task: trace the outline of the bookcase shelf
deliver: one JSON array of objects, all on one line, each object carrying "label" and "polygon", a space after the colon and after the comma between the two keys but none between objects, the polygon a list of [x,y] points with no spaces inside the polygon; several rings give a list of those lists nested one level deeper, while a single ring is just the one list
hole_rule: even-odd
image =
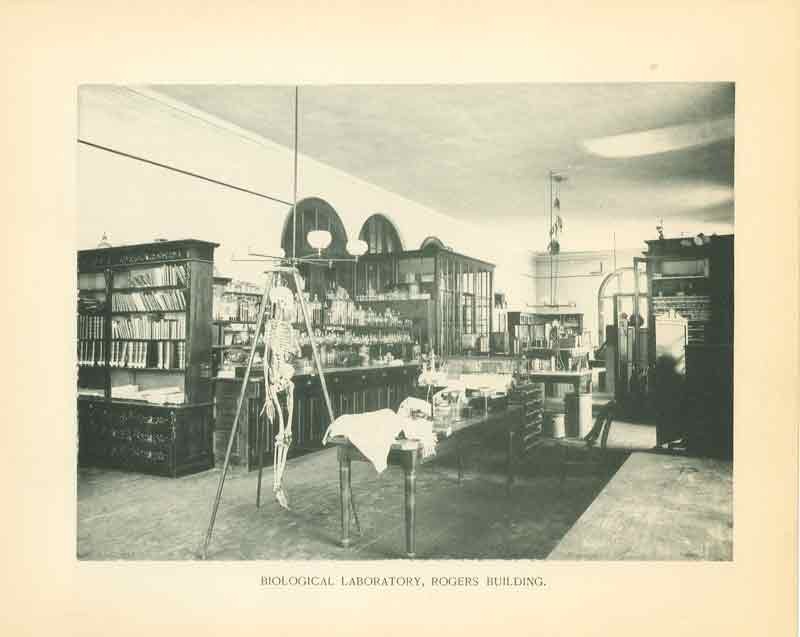
[{"label": "bookcase shelf", "polygon": [[[157,342],[161,341],[168,342],[182,342],[186,340],[185,338],[178,337],[176,338],[112,338],[111,341],[122,342],[128,341],[139,342]],[[81,339],[84,340],[96,340],[94,339]]]},{"label": "bookcase shelf", "polygon": [[185,314],[187,309],[177,309],[175,310],[128,310],[124,311],[114,310],[110,312],[111,316],[123,315],[142,314]]},{"label": "bookcase shelf", "polygon": [[[213,467],[212,439],[211,314],[213,255],[216,244],[203,241],[181,240],[78,251],[78,292],[85,306],[86,296],[101,293],[105,296],[96,310],[89,312],[79,307],[78,379],[79,463],[125,469],[173,477]],[[125,295],[123,302],[169,302],[176,297],[178,291],[183,309],[114,309],[116,295]],[[115,359],[146,363],[145,368],[110,364]],[[152,366],[163,361],[181,364],[177,367]],[[170,317],[151,322],[146,315]],[[142,334],[168,334],[143,338]],[[95,358],[93,363],[80,357]],[[137,334],[131,338],[120,334]]]},{"label": "bookcase shelf", "polygon": [[186,291],[186,287],[181,285],[156,285],[152,286],[124,287],[117,287],[113,290],[117,293],[125,293],[145,291],[174,290],[179,290]]}]

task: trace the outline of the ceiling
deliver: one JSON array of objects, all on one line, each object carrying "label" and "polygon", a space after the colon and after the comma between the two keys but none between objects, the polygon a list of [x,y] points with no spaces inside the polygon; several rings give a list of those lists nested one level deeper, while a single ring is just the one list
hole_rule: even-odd
[{"label": "ceiling", "polygon": [[[475,223],[496,216],[516,222],[547,213],[547,171],[563,168],[568,176],[560,196],[565,224],[587,220],[654,221],[663,216],[666,227],[687,220],[724,224],[733,224],[734,139],[733,135],[734,89],[730,83],[608,83],[600,84],[520,84],[336,86],[308,86],[299,89],[299,152],[449,215]],[[255,85],[172,85],[149,87],[173,98],[290,148],[293,144],[294,88]],[[647,144],[656,137],[667,144]],[[601,152],[607,145],[616,151]]]}]

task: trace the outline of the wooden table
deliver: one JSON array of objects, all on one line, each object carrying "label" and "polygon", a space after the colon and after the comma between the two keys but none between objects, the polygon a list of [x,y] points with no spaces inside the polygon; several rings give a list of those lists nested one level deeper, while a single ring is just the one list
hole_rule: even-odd
[{"label": "wooden table", "polygon": [[[591,369],[576,371],[555,371],[533,370],[528,372],[527,375],[536,381],[557,384],[572,384],[576,394],[585,393],[592,393],[592,373]],[[587,392],[583,391],[584,381],[586,385]]]},{"label": "wooden table", "polygon": [[[410,559],[416,556],[415,522],[416,518],[416,473],[419,465],[437,456],[422,458],[422,442],[412,439],[398,439],[392,444],[388,457],[388,465],[402,466],[404,474],[404,510],[406,545],[406,554]],[[437,454],[439,454],[452,444],[456,445],[459,456],[458,467],[460,481],[463,471],[463,466],[459,444],[459,433],[474,427],[492,427],[503,433],[509,441],[507,448],[507,483],[510,487],[513,480],[514,454],[511,444],[513,440],[512,432],[522,423],[522,409],[518,407],[511,407],[501,412],[487,413],[454,422],[450,425],[452,431],[448,437],[446,430],[434,429],[439,439]],[[345,436],[336,436],[329,439],[329,444],[338,446],[341,514],[341,543],[344,548],[350,546],[350,525],[352,496],[351,489],[351,461],[368,461]]]}]

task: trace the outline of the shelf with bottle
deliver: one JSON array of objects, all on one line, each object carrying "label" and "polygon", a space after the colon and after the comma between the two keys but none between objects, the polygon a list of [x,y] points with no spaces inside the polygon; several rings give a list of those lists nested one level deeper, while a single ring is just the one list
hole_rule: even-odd
[{"label": "shelf with bottle", "polygon": [[[314,337],[317,344],[336,347],[348,347],[366,345],[389,345],[397,343],[413,343],[414,340],[410,331],[392,330],[388,329],[378,332],[359,333],[348,328],[344,331],[331,331],[327,332],[323,329],[314,330]],[[300,333],[297,340],[301,346],[311,345],[311,341],[307,333]]]},{"label": "shelf with bottle", "polygon": [[356,301],[364,303],[369,302],[399,301],[410,301],[431,300],[431,293],[422,291],[414,292],[400,288],[396,288],[392,290],[378,293],[374,291],[363,295],[357,295]]},{"label": "shelf with bottle", "polygon": [[340,288],[334,293],[329,293],[324,318],[324,327],[336,327],[353,328],[359,327],[370,328],[385,328],[408,329],[412,328],[412,322],[402,317],[390,307],[384,308],[382,312],[371,307],[363,307],[352,301],[345,290]]}]

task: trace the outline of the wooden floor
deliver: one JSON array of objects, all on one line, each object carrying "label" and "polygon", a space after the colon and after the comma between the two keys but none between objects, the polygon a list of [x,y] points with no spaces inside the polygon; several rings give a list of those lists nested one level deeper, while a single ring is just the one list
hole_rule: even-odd
[{"label": "wooden floor", "polygon": [[[446,456],[424,466],[417,476],[417,515],[418,559],[540,559],[607,560],[730,560],[732,555],[732,480],[730,463],[639,452],[655,445],[654,427],[616,420],[609,439],[612,461],[605,472],[575,472],[560,486],[559,455],[539,457],[523,466],[511,497],[506,492],[504,443],[477,436],[466,457],[467,472],[462,485],[457,482],[455,457]],[[255,508],[256,474],[235,469],[226,482],[208,559],[239,560],[370,560],[393,559],[403,557],[403,491],[401,470],[391,468],[379,477],[371,466],[357,462],[353,467],[353,487],[364,532],[348,550],[339,547],[338,471],[335,450],[329,449],[290,460],[285,479],[294,510],[284,512],[271,497],[271,469],[265,472],[263,506]],[[206,529],[219,476],[218,469],[178,479],[161,478],[117,471],[81,468],[78,473],[78,558],[86,560],[194,560]]]},{"label": "wooden floor", "polygon": [[574,560],[731,560],[733,550],[732,463],[718,460],[636,452],[632,454],[610,482],[550,554],[548,559]]},{"label": "wooden floor", "polygon": [[[541,457],[542,466],[523,466],[511,495],[505,494],[505,455],[503,446],[478,444],[467,451],[465,480],[459,486],[454,456],[445,456],[423,466],[417,477],[417,559],[544,559],[599,493],[626,455],[623,451],[605,473],[576,474],[563,489],[559,487],[559,472]],[[376,560],[404,558],[403,493],[402,471],[392,467],[379,477],[370,464],[353,464],[353,490],[363,531],[348,549],[339,547],[340,525],[337,460],[334,448],[289,460],[285,481],[293,508],[289,513],[278,506],[271,495],[271,468],[265,472],[263,505],[255,508],[256,474],[237,470],[227,479],[208,557],[215,560]],[[194,560],[207,526],[220,471],[214,470],[176,480],[100,469],[79,469],[77,558],[84,560]]]}]

